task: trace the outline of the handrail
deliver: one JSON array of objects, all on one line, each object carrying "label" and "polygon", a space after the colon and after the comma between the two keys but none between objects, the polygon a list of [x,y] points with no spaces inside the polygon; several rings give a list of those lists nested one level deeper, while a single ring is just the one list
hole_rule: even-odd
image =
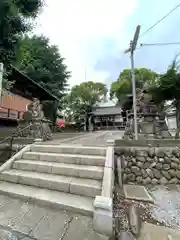
[{"label": "handrail", "polygon": [[33,124],[29,124],[29,125],[22,129],[14,133],[10,136],[6,138],[1,141],[0,140],[0,144],[1,144],[7,141],[8,140],[12,139],[12,138],[16,137],[16,135],[21,133],[25,130],[31,127]]}]

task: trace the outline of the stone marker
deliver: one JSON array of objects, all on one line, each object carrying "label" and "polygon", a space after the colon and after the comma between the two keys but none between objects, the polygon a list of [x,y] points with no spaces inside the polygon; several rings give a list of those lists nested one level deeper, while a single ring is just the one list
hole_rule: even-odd
[{"label": "stone marker", "polygon": [[131,204],[128,209],[128,213],[127,213],[129,225],[130,227],[130,229],[132,233],[135,237],[139,237],[141,229],[141,225],[142,227],[140,216],[138,210],[135,206]]},{"label": "stone marker", "polygon": [[149,194],[147,190],[144,186],[132,185],[124,185],[124,190],[125,198],[130,199],[132,199],[142,201],[153,202],[153,200],[151,196]]},{"label": "stone marker", "polygon": [[135,240],[135,239],[131,232],[125,231],[121,231],[118,235],[117,240]]}]

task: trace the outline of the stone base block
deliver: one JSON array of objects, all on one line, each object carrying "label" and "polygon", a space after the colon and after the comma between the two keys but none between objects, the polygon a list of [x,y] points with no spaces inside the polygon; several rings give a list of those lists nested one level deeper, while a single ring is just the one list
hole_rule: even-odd
[{"label": "stone base block", "polygon": [[43,142],[43,139],[41,138],[35,138],[35,140],[34,141],[38,143],[39,142]]},{"label": "stone base block", "polygon": [[141,128],[143,133],[146,134],[153,134],[155,129],[155,127],[154,122],[141,122],[140,125]]},{"label": "stone base block", "polygon": [[93,221],[94,229],[97,233],[110,237],[112,237],[113,233],[113,219],[112,202],[112,198],[110,198],[102,196],[96,196],[94,203]]}]

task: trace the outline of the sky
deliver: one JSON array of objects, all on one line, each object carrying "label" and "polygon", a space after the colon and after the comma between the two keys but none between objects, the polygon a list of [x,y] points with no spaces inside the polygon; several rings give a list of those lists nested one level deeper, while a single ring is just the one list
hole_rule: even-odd
[{"label": "sky", "polygon": [[[62,56],[66,59],[65,62],[71,72],[72,77],[69,80],[70,87],[85,81],[97,81],[105,83],[109,88],[111,83],[117,79],[120,72],[125,68],[130,68],[130,60],[128,55],[122,53],[129,45],[130,40],[132,40],[137,24],[141,25],[141,34],[180,2],[180,0],[103,0],[46,0],[46,4],[37,21],[37,25],[35,31],[36,34],[42,34],[50,38],[50,42],[57,45]],[[135,67],[145,67],[161,73],[166,70],[168,66],[172,61],[176,54],[180,52],[180,45],[169,46],[148,46],[137,49],[135,56]],[[138,44],[144,43],[175,42],[180,41],[180,32],[178,28],[180,25],[180,7],[163,21],[150,31],[139,39]]]}]

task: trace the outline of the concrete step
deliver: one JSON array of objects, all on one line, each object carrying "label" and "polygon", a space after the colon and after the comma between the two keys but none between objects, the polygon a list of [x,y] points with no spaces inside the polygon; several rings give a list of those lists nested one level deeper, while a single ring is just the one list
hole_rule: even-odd
[{"label": "concrete step", "polygon": [[105,156],[86,155],[67,154],[54,153],[36,152],[25,152],[23,155],[23,159],[28,160],[35,160],[55,162],[70,164],[79,164],[83,165],[100,166],[104,166],[105,162]]},{"label": "concrete step", "polygon": [[36,202],[38,204],[42,205],[46,205],[50,207],[54,207],[65,210],[81,213],[84,215],[91,215],[92,217],[93,211],[93,198],[76,195],[71,194],[62,192],[59,192],[51,190],[46,189],[42,189],[35,187],[18,184],[7,182],[1,181],[0,184],[0,193],[6,195],[19,198],[22,199]]},{"label": "concrete step", "polygon": [[0,176],[0,180],[16,183],[43,188],[74,194],[91,197],[94,197],[101,194],[101,181],[89,179],[81,178],[70,177],[68,176],[56,175],[26,171],[25,171],[13,169],[2,172]]},{"label": "concrete step", "polygon": [[75,145],[44,145],[40,144],[40,145],[35,144],[31,146],[31,151],[34,152],[54,153],[72,154],[92,155],[101,156],[105,156],[106,154],[106,148],[104,147],[94,147],[86,146],[88,147],[83,146],[79,146],[74,144]]},{"label": "concrete step", "polygon": [[95,166],[83,165],[72,164],[58,163],[54,162],[40,161],[27,160],[21,159],[23,160],[18,160],[13,163],[13,168],[16,169],[29,171],[33,171],[43,173],[53,174],[69,176],[84,178],[100,180],[102,180],[104,171],[104,168],[99,166]]}]

